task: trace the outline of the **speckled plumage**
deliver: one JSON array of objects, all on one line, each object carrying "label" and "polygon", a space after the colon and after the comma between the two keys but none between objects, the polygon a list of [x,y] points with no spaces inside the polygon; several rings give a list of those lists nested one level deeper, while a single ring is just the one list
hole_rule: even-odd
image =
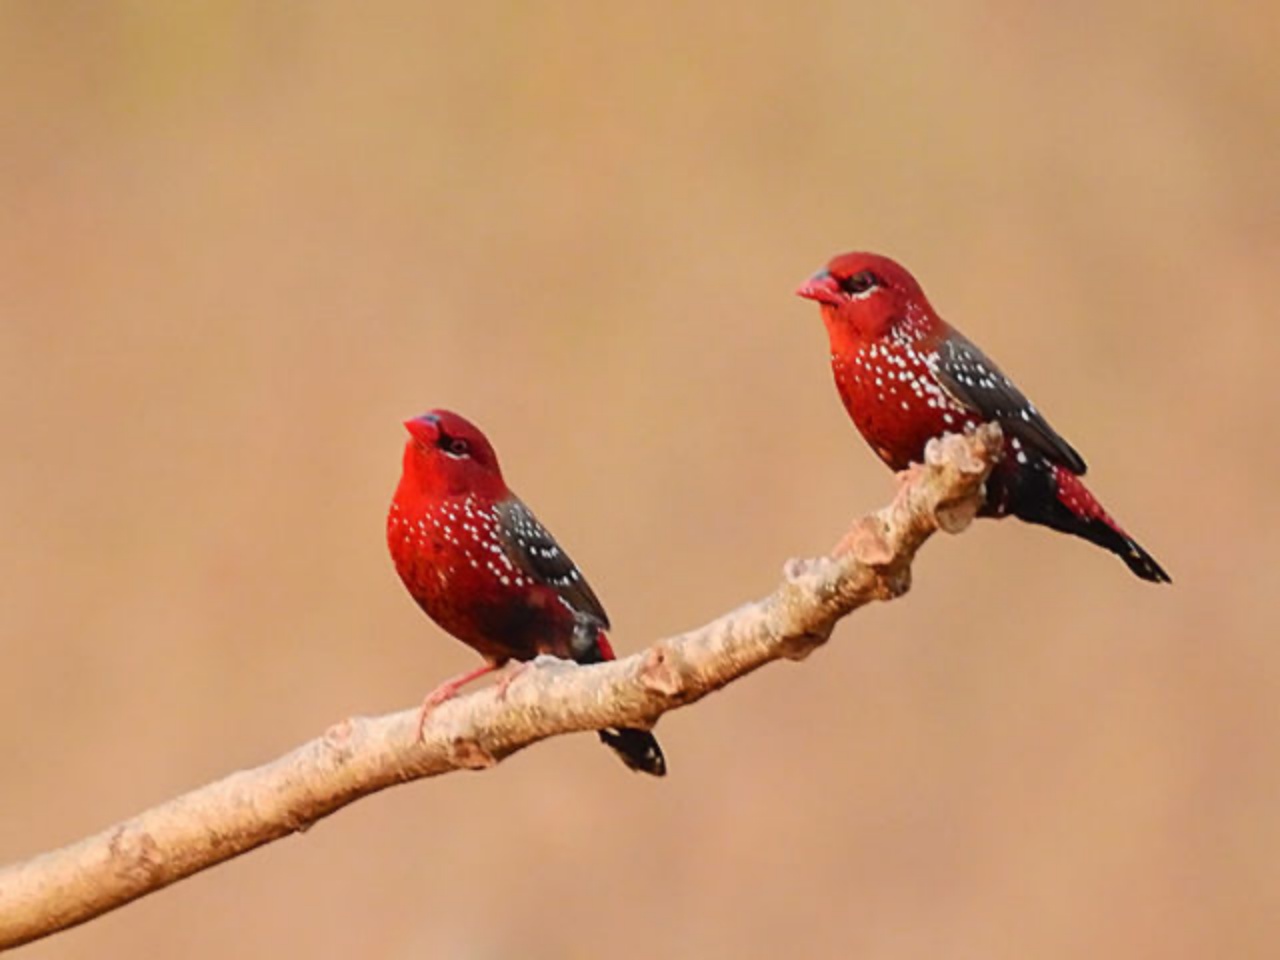
[{"label": "speckled plumage", "polygon": [[1117,554],[1139,578],[1160,582],[1170,581],[1162,567],[1108,515],[1081,480],[1087,468],[1083,459],[1049,424],[1042,414],[981,350],[937,315],[912,275],[889,258],[867,253],[853,253],[838,256],[796,292],[819,303],[830,341],[832,368],[837,388],[851,419],[878,455],[896,471],[921,460],[928,440],[947,432],[958,432],[985,422],[998,422],[1005,434],[1005,455],[990,476],[984,514],[997,517],[1011,515],[1085,538]]},{"label": "speckled plumage", "polygon": [[[453,412],[438,410],[405,422],[411,436],[404,448],[402,475],[387,516],[388,547],[400,577],[416,602],[438,625],[479,652],[489,665],[444,683],[426,699],[424,714],[471,679],[510,661],[528,661],[543,653],[587,665],[615,658],[604,632],[611,626],[602,605],[576,565],[524,503],[507,488],[492,446],[476,426]],[[602,730],[599,735],[631,768],[658,775],[665,773],[665,760],[655,738],[645,730]]]}]

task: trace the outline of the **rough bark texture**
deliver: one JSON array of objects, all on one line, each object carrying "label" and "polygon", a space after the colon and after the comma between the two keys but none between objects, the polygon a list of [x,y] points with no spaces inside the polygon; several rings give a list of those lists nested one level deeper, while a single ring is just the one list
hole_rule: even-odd
[{"label": "rough bark texture", "polygon": [[613,726],[649,727],[667,711],[689,704],[776,659],[801,659],[828,638],[837,621],[867,602],[896,598],[909,588],[912,557],[935,530],[959,532],[972,520],[980,502],[983,483],[1001,448],[999,428],[986,426],[976,433],[931,442],[924,465],[906,471],[893,504],[856,522],[829,557],[788,562],[784,582],[768,597],[741,607],[700,628],[658,642],[642,652],[618,661],[584,668],[542,657],[500,696],[491,688],[445,703],[430,714],[421,743],[416,741],[417,709],[374,718],[352,717],[272,763],[231,775],[162,804],[81,841],[0,870],[0,949],[24,943],[85,921],[202,870],[315,823],[354,800],[399,783],[462,769],[483,769],[546,737]]}]

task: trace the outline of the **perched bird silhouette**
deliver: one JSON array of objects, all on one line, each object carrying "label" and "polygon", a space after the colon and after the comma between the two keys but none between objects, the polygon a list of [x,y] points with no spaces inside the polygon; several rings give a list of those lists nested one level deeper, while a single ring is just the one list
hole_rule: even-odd
[{"label": "perched bird silhouette", "polygon": [[937,314],[915,278],[903,267],[885,256],[858,252],[839,255],[797,290],[798,295],[818,302],[829,337],[834,379],[849,416],[876,453],[895,471],[922,460],[928,439],[988,422],[999,423],[1005,438],[1004,455],[989,477],[982,515],[997,517],[1010,515],[1080,537],[1117,554],[1138,577],[1155,582],[1172,582],[1160,565],[1107,513],[1081,480],[1087,464],[1014,384],[979,348]]},{"label": "perched bird silhouette", "polygon": [[[404,448],[402,474],[387,517],[387,543],[399,575],[415,601],[442,628],[479,652],[486,660],[482,666],[444,682],[429,695],[423,705],[418,732],[431,709],[456,694],[463,685],[514,660],[524,662],[544,653],[586,665],[615,659],[605,632],[611,626],[603,607],[581,572],[524,503],[506,486],[493,446],[476,426],[454,412],[436,410],[404,422],[410,436]],[[619,728],[599,731],[599,736],[631,769],[662,777],[666,771],[664,755],[655,737],[646,730]]]}]

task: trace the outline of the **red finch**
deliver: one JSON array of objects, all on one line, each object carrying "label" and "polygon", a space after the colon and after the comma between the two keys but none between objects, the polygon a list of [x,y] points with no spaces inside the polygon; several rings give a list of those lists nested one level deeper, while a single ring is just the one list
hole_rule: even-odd
[{"label": "red finch", "polygon": [[917,281],[905,268],[885,257],[869,253],[850,253],[838,256],[796,292],[819,303],[830,342],[832,367],[838,391],[853,422],[880,458],[896,471],[921,460],[928,439],[988,422],[999,423],[1005,437],[1004,455],[989,477],[982,514],[995,517],[1013,516],[1084,538],[1118,555],[1138,577],[1155,582],[1171,582],[1167,573],[1102,507],[1082,481],[1087,464],[1014,384],[979,348],[937,315]]},{"label": "red finch", "polygon": [[[483,655],[484,665],[441,684],[424,702],[422,717],[466,683],[511,661],[528,661],[543,653],[588,665],[615,659],[605,633],[610,624],[602,605],[576,565],[520,499],[506,485],[493,447],[477,427],[457,414],[439,409],[405,422],[410,436],[404,448],[402,474],[386,520],[388,545],[398,573],[412,597],[438,625]],[[665,775],[665,759],[651,732],[628,728],[600,730],[599,737],[632,769],[659,776]]]}]

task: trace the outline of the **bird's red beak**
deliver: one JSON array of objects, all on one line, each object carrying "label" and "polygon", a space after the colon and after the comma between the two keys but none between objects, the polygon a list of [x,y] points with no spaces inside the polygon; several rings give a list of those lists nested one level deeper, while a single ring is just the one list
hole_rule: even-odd
[{"label": "bird's red beak", "polygon": [[434,445],[439,436],[439,429],[437,421],[433,418],[423,416],[405,420],[404,425],[412,437],[419,442],[428,446]]},{"label": "bird's red beak", "polygon": [[838,305],[841,301],[839,285],[827,270],[823,270],[813,276],[795,291],[798,296],[816,301],[823,304]]}]

